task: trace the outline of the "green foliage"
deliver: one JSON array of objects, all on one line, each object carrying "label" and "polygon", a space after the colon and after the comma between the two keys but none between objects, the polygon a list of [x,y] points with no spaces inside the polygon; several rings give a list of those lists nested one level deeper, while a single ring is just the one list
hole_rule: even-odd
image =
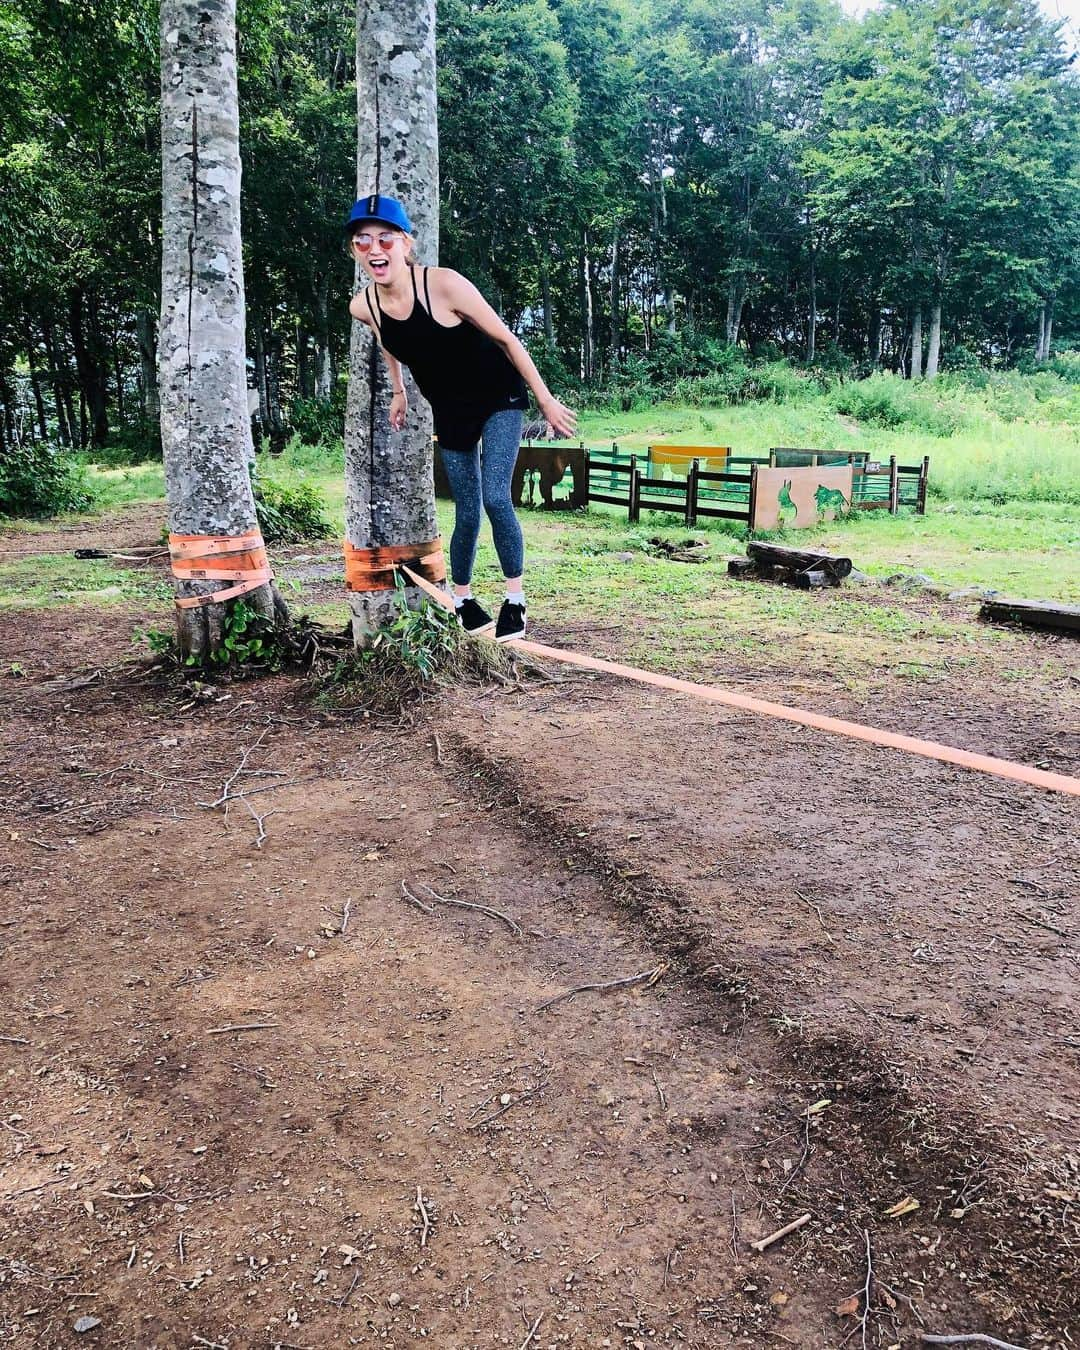
[{"label": "green foliage", "polygon": [[938,396],[932,384],[917,384],[884,374],[877,374],[865,380],[849,382],[837,387],[832,394],[832,404],[837,411],[865,423],[891,429],[908,427],[918,429],[934,436],[948,437],[963,424],[963,415],[955,407]]},{"label": "green foliage", "polygon": [[291,482],[285,482],[260,476],[257,481],[256,500],[257,520],[265,542],[270,543],[290,543],[329,537],[334,532],[324,516],[325,501],[319,488],[312,482],[299,479]]},{"label": "green foliage", "polygon": [[239,598],[226,604],[222,625],[222,640],[219,647],[203,655],[188,654],[181,655],[177,647],[175,633],[159,629],[136,630],[131,637],[133,642],[147,644],[154,655],[164,659],[165,663],[189,670],[198,668],[214,671],[279,671],[287,664],[293,645],[286,627],[267,618]]},{"label": "green foliage", "polygon": [[93,452],[93,462],[108,467],[129,467],[162,460],[160,428],[157,424],[148,424],[142,421],[113,427],[107,443]]},{"label": "green foliage", "polygon": [[78,457],[46,442],[25,442],[0,451],[0,516],[34,518],[87,509],[94,502],[94,492],[85,466]]},{"label": "green foliage", "polygon": [[404,588],[399,577],[394,601],[396,615],[389,625],[375,634],[368,645],[339,660],[322,683],[322,698],[328,703],[359,706],[376,715],[397,716],[411,703],[425,698],[441,685],[484,680],[511,669],[511,657],[495,643],[467,636],[453,613],[424,600],[417,609],[410,609]]},{"label": "green foliage", "polygon": [[328,399],[297,397],[293,402],[290,413],[290,423],[302,443],[311,446],[331,446],[342,440],[345,410],[345,386],[342,382],[335,391],[335,397]]}]

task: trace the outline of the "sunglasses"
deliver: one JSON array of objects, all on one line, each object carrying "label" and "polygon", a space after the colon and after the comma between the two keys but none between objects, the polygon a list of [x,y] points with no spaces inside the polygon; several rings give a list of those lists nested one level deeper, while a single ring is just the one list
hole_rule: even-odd
[{"label": "sunglasses", "polygon": [[377,236],[363,235],[353,236],[351,243],[361,253],[368,253],[376,242],[383,251],[390,251],[400,236],[394,232],[380,232]]}]

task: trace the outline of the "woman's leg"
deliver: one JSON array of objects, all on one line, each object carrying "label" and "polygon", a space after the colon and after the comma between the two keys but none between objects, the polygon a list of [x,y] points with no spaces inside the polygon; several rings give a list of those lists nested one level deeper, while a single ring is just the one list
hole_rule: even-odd
[{"label": "woman's leg", "polygon": [[440,446],[440,452],[455,503],[455,522],[450,544],[451,573],[456,593],[461,596],[469,595],[480,527],[482,496],[479,446],[470,451],[450,450]]},{"label": "woman's leg", "polygon": [[522,578],[524,563],[524,542],[521,528],[511,500],[511,481],[519,447],[523,416],[519,410],[505,410],[494,413],[484,424],[482,435],[481,477],[483,506],[491,522],[495,547],[505,579],[508,596],[522,604]]}]

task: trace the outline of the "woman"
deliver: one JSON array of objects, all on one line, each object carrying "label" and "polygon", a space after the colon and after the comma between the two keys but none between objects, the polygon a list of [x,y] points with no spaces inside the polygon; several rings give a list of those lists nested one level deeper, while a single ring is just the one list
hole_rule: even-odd
[{"label": "woman", "polygon": [[494,542],[505,579],[506,593],[494,630],[497,642],[521,638],[526,631],[526,605],[523,587],[524,551],[522,532],[511,501],[510,485],[519,445],[528,385],[553,435],[570,436],[576,428],[576,414],[551,395],[527,351],[470,281],[451,269],[418,267],[413,258],[412,225],[400,201],[381,194],[357,200],[347,223],[351,253],[372,282],[350,301],[350,314],[373,329],[388,368],[393,392],[389,421],[396,431],[404,427],[408,404],[401,369],[407,365],[419,389],[432,406],[436,437],[455,501],[455,523],[449,551],[457,616],[468,633],[489,631],[493,619],[472,596],[471,582],[483,507],[491,522]]}]

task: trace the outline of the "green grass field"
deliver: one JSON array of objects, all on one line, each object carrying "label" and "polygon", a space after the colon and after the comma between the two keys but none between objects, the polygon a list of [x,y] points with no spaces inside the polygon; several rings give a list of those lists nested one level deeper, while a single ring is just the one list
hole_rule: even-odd
[{"label": "green grass field", "polygon": [[[945,587],[983,586],[1016,596],[1080,603],[1080,436],[1071,386],[1037,376],[1010,378],[985,389],[908,389],[884,382],[881,397],[914,400],[904,415],[936,425],[956,425],[950,435],[931,435],[921,424],[886,427],[836,410],[836,390],[794,403],[765,402],[718,408],[658,406],[624,414],[590,411],[581,416],[581,438],[592,447],[642,450],[654,441],[729,446],[737,453],[762,453],[775,445],[870,451],[871,457],[910,463],[931,456],[928,514],[869,512],[796,533],[799,540],[851,556],[856,567],[878,579],[896,572],[922,572]],[[709,566],[670,565],[649,555],[649,535],[679,538],[687,533],[673,516],[648,513],[633,527],[619,508],[598,507],[584,515],[522,511],[530,556],[530,590],[537,600],[562,601],[581,619],[617,616],[620,592],[649,593],[682,609],[708,608],[726,554],[742,552],[745,529],[722,522],[704,524],[692,533],[711,543]],[[79,595],[98,603],[124,602],[143,590],[129,573],[106,564],[70,564],[58,558],[55,566],[12,562],[0,566],[0,604],[65,603]],[[344,529],[344,488],[341,454],[293,442],[282,457],[259,464],[265,477],[315,482],[325,497],[328,518],[339,533]],[[101,512],[133,502],[164,502],[164,480],[160,464],[90,469]],[[495,590],[499,574],[490,542],[482,539],[477,574],[480,586]],[[759,602],[757,618],[780,624],[781,611],[804,603],[787,595]],[[452,506],[439,503],[444,537],[452,529]],[[49,529],[49,521],[25,525],[26,530]],[[314,546],[332,554],[333,544]]]}]

